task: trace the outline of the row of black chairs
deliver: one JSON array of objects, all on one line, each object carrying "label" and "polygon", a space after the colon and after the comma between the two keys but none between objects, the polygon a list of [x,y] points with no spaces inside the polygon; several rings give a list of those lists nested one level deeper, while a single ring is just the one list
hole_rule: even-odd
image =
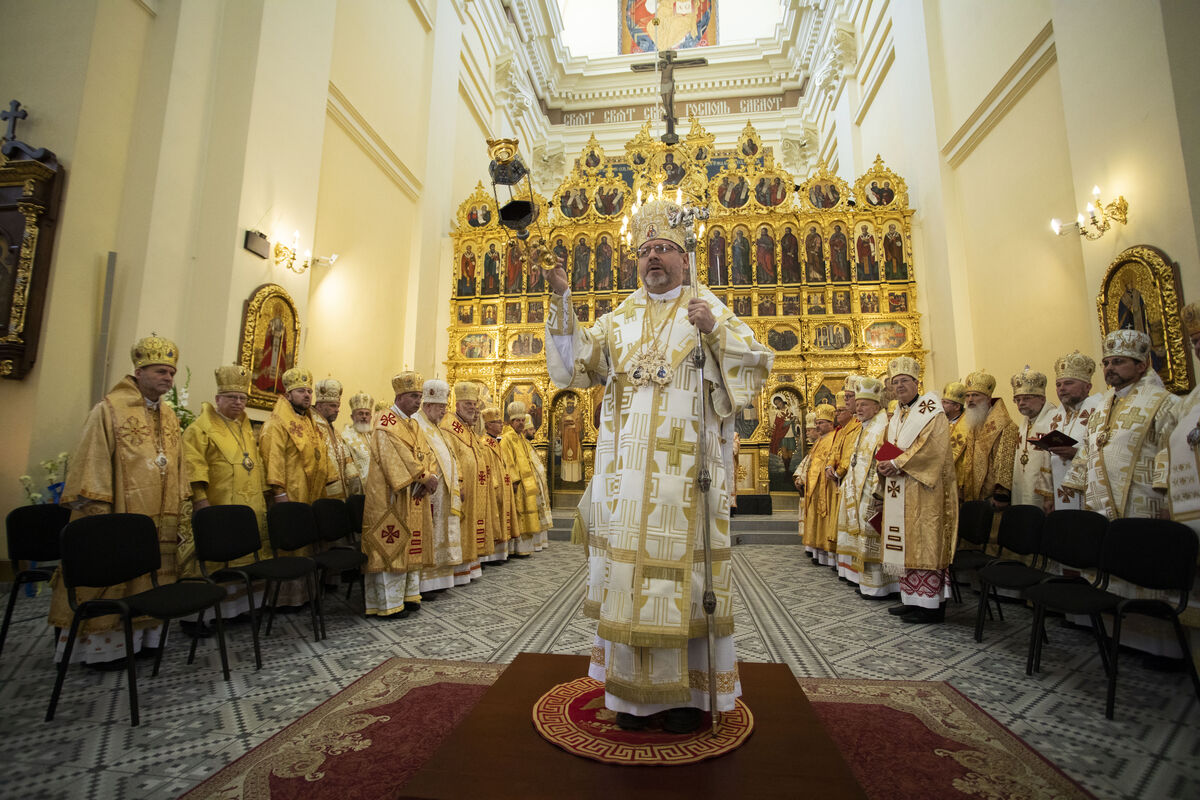
[{"label": "row of black chairs", "polygon": [[[294,502],[275,504],[266,515],[273,557],[259,558],[260,542],[257,516],[249,506],[208,506],[193,515],[193,536],[201,577],[184,578],[162,586],[158,581],[161,558],[156,527],[151,517],[135,514],[104,514],[67,522],[70,512],[56,505],[28,506],[11,511],[6,520],[10,556],[15,565],[21,561],[60,561],[61,577],[73,615],[46,718],[52,720],[82,621],[117,613],[123,620],[132,725],[139,723],[133,643],[134,619],[144,616],[162,621],[161,635],[152,675],[158,675],[171,621],[196,615],[197,626],[201,627],[205,613],[212,609],[224,678],[230,678],[220,603],[229,596],[223,584],[238,583],[244,585],[248,599],[256,669],[262,666],[259,636],[261,613],[254,601],[254,582],[265,582],[264,600],[271,596],[266,634],[270,632],[282,582],[302,578],[306,585],[315,640],[326,638],[320,590],[330,576],[358,571],[358,584],[362,586],[361,566],[367,560],[353,539],[361,531],[362,497],[349,500],[319,499],[311,505]],[[148,577],[151,589],[120,598],[80,600],[77,589],[101,589]],[[21,584],[50,578],[51,572],[42,567],[19,571],[11,593],[0,638],[1,650]],[[193,636],[187,663],[193,663],[199,637]],[[315,549],[311,556],[287,555],[308,547]],[[252,561],[237,567],[230,563],[250,557]],[[347,601],[354,586],[348,584]]]},{"label": "row of black chairs", "polygon": [[[997,589],[1013,590],[1033,606],[1033,620],[1027,656],[1026,675],[1040,670],[1047,613],[1088,616],[1107,679],[1106,718],[1113,719],[1122,621],[1129,614],[1142,614],[1171,622],[1199,700],[1200,680],[1180,617],[1188,604],[1196,573],[1198,538],[1192,528],[1171,520],[1128,518],[1111,521],[1092,511],[1060,510],[1046,515],[1038,506],[1016,505],[1004,510],[997,532],[996,553],[987,552],[992,520],[990,504],[983,500],[964,503],[959,526],[960,541],[978,546],[955,553],[954,571],[975,569],[981,587],[975,622],[975,640],[982,641],[986,613],[990,613],[989,599],[1000,605]],[[1174,603],[1158,599],[1127,598],[1108,590],[1113,577],[1136,586],[1178,597]],[[1104,614],[1112,615],[1112,635],[1108,636],[1104,622]],[[1080,573],[1093,573],[1091,580]]]}]

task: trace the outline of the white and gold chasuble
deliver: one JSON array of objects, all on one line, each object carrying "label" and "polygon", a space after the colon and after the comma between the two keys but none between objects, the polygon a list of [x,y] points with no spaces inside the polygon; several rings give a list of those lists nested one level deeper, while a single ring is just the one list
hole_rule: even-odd
[{"label": "white and gold chasuble", "polygon": [[357,468],[361,483],[364,492],[370,464],[370,458],[369,441],[370,433],[365,434],[357,431],[352,423],[348,423],[343,429],[340,434],[343,445],[349,452]]},{"label": "white and gold chasuble", "polygon": [[940,570],[948,567],[953,557],[958,516],[957,485],[946,417],[936,395],[926,394],[918,397],[908,406],[900,405],[889,422],[887,439],[905,452],[892,460],[902,474],[883,479],[883,570],[889,574],[902,574],[906,570]]},{"label": "white and gold chasuble", "polygon": [[[1083,441],[1087,432],[1087,425],[1090,415],[1103,406],[1103,395],[1091,395],[1081,401],[1075,410],[1070,410],[1064,407],[1058,408],[1050,421],[1050,430],[1059,430],[1079,442]],[[1063,483],[1070,469],[1071,460],[1049,453],[1048,458],[1055,504],[1055,510],[1083,509],[1083,494],[1065,489]]]},{"label": "white and gold chasuble", "polygon": [[1082,439],[1063,486],[1084,493],[1084,508],[1102,513],[1110,520],[1125,517],[1156,517],[1166,506],[1166,499],[1153,488],[1156,459],[1176,425],[1179,400],[1161,386],[1144,377],[1138,382],[1119,391],[1110,390],[1105,393],[1102,406],[1089,417],[1086,434]]},{"label": "white and gold chasuble", "polygon": [[859,428],[849,446],[849,467],[839,486],[841,497],[838,514],[838,555],[849,557],[851,574],[846,577],[859,584],[863,593],[875,595],[883,592],[867,591],[888,588],[887,594],[899,590],[894,581],[884,576],[882,569],[882,545],[880,533],[868,522],[873,513],[880,480],[874,455],[885,439],[888,425],[887,414],[883,409]]},{"label": "white and gold chasuble", "polygon": [[[1178,424],[1168,438],[1168,444],[1159,455],[1156,485],[1166,489],[1171,519],[1187,525],[1200,534],[1200,385],[1191,391],[1180,403],[1178,413]],[[1200,580],[1194,584],[1188,607],[1181,615],[1181,622],[1190,627],[1200,627]],[[1197,650],[1197,636],[1192,632],[1192,650]],[[1169,604],[1175,601],[1173,597],[1164,597]]]},{"label": "white and gold chasuble", "polygon": [[[579,510],[588,536],[589,569],[584,612],[597,620],[600,643],[593,651],[593,672],[601,668],[609,703],[616,697],[620,709],[648,713],[660,706],[696,705],[707,709],[707,664],[702,660],[695,664],[696,638],[707,636],[706,619],[701,606],[704,562],[698,491],[695,485],[699,436],[704,435],[712,486],[708,497],[716,608],[714,633],[726,643],[727,653],[718,645],[720,709],[732,708],[738,680],[733,662],[729,517],[733,415],[758,396],[775,355],[756,341],[751,330],[703,286],[698,294],[710,304],[717,322],[713,332],[703,336],[707,359],[703,374],[707,427],[701,432],[698,399],[701,376],[691,359],[696,343],[696,329],[687,321],[687,302],[693,290],[680,288],[653,299],[641,288],[588,329],[578,326],[567,296],[551,298],[547,321],[547,366],[557,387],[585,388],[600,383],[605,385],[590,502]],[[646,314],[654,315],[657,350],[666,362],[646,358]],[[655,360],[650,376],[637,372]]]},{"label": "white and gold chasuble", "polygon": [[1052,489],[1049,469],[1050,453],[1036,448],[1027,440],[1048,433],[1054,415],[1060,410],[1047,399],[1037,417],[1033,421],[1021,414],[1018,426],[1018,437],[1014,456],[1011,501],[1011,505],[1035,505],[1041,508],[1044,498],[1051,497]]}]

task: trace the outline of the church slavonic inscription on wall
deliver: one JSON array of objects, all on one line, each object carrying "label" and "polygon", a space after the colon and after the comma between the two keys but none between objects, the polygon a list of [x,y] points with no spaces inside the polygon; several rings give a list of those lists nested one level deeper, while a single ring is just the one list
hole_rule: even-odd
[{"label": "church slavonic inscription on wall", "polygon": [[[671,149],[650,136],[647,125],[617,154],[607,154],[594,138],[583,147],[571,170],[549,197],[535,197],[550,248],[566,265],[576,316],[585,327],[612,310],[637,286],[636,257],[620,235],[622,219],[641,191],[645,199],[662,184],[665,197],[679,192],[691,202],[707,205],[711,214],[696,251],[699,277],[778,354],[763,397],[737,420],[744,454],[760,448],[758,490],[780,489],[783,474],[795,468],[805,448],[779,446],[771,397],[788,398],[789,407],[810,408],[848,373],[882,374],[889,360],[903,353],[924,361],[911,233],[911,215],[905,182],[879,159],[851,185],[822,165],[802,180],[783,170],[749,123],[736,141],[721,147],[693,118],[688,135]],[[459,207],[454,233],[455,273],[447,372],[450,380],[477,379],[499,400],[515,387],[534,387],[542,401],[557,409],[559,394],[550,383],[543,362],[546,279],[537,266],[525,266],[508,232],[497,224],[495,202],[482,184]],[[551,424],[539,426],[535,443],[554,451],[562,439]],[[577,428],[587,457],[595,441],[595,424],[586,415]],[[552,475],[557,489],[583,487]]]}]

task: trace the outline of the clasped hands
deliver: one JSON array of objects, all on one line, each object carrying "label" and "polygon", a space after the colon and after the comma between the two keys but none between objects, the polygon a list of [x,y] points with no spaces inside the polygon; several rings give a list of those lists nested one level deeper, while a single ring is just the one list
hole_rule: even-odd
[{"label": "clasped hands", "polygon": [[438,476],[434,474],[429,474],[414,482],[412,494],[413,499],[418,499],[435,491],[438,485]]},{"label": "clasped hands", "polygon": [[901,469],[895,465],[894,461],[888,460],[879,464],[878,469],[879,474],[884,477],[891,477],[899,475],[901,473]]}]

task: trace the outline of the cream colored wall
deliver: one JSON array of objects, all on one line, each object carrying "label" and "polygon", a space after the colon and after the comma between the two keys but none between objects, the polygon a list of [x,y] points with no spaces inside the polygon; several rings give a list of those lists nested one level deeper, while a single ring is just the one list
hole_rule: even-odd
[{"label": "cream colored wall", "polygon": [[968,320],[974,331],[974,360],[963,365],[964,370],[985,368],[998,378],[1001,395],[1009,394],[1007,379],[1027,364],[1050,376],[1056,358],[1077,348],[1097,358],[1099,354],[1094,343],[1094,293],[1086,283],[1078,240],[1053,236],[1047,221],[1072,207],[1072,181],[1058,70],[1051,66],[954,172],[966,253],[961,268],[970,276]]},{"label": "cream colored wall", "polygon": [[[118,208],[133,126],[133,108],[144,46],[154,19],[134,0],[100,3],[77,0],[52,0],[35,4],[9,4],[5,11],[5,46],[0,52],[0,94],[26,102],[31,117],[18,128],[20,139],[55,151],[68,174],[54,246],[38,360],[24,381],[0,381],[0,399],[10,423],[0,427],[0,509],[6,510],[24,501],[17,477],[27,472],[40,481],[38,462],[73,448],[87,410],[96,399],[90,396],[94,344],[99,323],[100,295],[107,251],[114,249],[119,218]],[[119,35],[122,47],[108,46]]]},{"label": "cream colored wall", "polygon": [[408,310],[409,264],[405,244],[412,236],[415,205],[343,129],[332,121],[327,124],[322,152],[316,235],[322,252],[335,251],[340,255],[335,265],[314,267],[309,300],[309,335],[306,342],[306,361],[319,379],[328,375],[342,381],[345,392],[341,423],[349,418],[348,396],[362,389],[377,399],[391,399],[390,377],[405,368],[400,324]]}]

